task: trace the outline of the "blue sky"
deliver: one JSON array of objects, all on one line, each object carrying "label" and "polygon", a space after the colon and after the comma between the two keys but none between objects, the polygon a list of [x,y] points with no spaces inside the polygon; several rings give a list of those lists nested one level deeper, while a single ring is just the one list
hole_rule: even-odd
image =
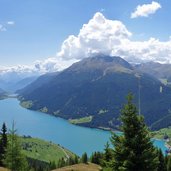
[{"label": "blue sky", "polygon": [[[152,3],[152,1],[146,0],[80,0],[0,0],[0,25],[4,27],[6,31],[0,31],[0,66],[11,66],[21,64],[31,65],[35,60],[43,60],[55,56],[58,51],[60,51],[63,41],[70,35],[77,35],[82,27],[83,24],[87,23],[93,17],[96,12],[100,12],[108,19],[121,21],[133,35],[130,39],[133,41],[143,41],[148,40],[151,36],[162,41],[168,41],[171,34],[171,0],[158,0],[162,8],[147,17],[139,17],[131,19],[130,15],[135,9],[139,5]],[[13,22],[13,24],[7,24],[7,22]]]}]

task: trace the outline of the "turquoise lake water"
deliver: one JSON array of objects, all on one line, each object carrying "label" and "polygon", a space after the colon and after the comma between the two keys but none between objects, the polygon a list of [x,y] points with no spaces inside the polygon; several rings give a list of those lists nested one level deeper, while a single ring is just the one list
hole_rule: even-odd
[{"label": "turquoise lake water", "polygon": [[[82,127],[73,125],[69,123],[64,119],[58,118],[39,112],[28,110],[20,106],[18,100],[13,98],[10,99],[0,100],[0,126],[4,121],[9,129],[11,126],[13,121],[15,121],[15,126],[17,129],[19,135],[28,135],[39,138],[59,144],[65,147],[75,153],[81,155],[85,152],[90,155],[93,151],[102,151],[104,148],[104,146],[111,136],[110,132],[97,129],[87,128]],[[158,147],[162,149],[163,153],[166,149],[164,141],[160,140],[154,140],[154,144]]]}]

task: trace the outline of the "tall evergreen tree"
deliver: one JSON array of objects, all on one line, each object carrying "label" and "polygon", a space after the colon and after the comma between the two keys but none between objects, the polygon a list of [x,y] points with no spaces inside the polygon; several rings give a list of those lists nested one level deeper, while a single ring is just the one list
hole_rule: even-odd
[{"label": "tall evergreen tree", "polygon": [[142,116],[137,114],[139,113],[138,112],[136,106],[132,103],[133,97],[130,93],[127,98],[127,103],[124,107],[122,111],[121,117],[122,125],[121,130],[123,131],[123,135],[119,136],[115,134],[112,135],[111,141],[114,147],[114,159],[112,163],[113,170],[120,171],[157,171],[158,163],[158,158],[157,151],[150,139],[149,132],[144,122],[144,120]]},{"label": "tall evergreen tree", "polygon": [[7,150],[5,154],[5,158],[4,162],[6,167],[10,169],[12,171],[27,171],[28,169],[28,165],[27,161],[25,157],[22,153],[22,151],[18,136],[17,137],[16,131],[14,127],[14,123],[13,122],[12,130],[10,130],[9,138],[8,139]]},{"label": "tall evergreen tree", "polygon": [[0,166],[4,166],[3,162],[4,160],[6,150],[7,146],[7,128],[5,123],[3,123],[1,131],[0,147]]},{"label": "tall evergreen tree", "polygon": [[86,164],[88,163],[88,158],[87,153],[84,153],[82,156],[81,161]]},{"label": "tall evergreen tree", "polygon": [[108,141],[105,146],[104,153],[104,159],[107,163],[108,162],[112,159],[112,149],[111,149]]},{"label": "tall evergreen tree", "polygon": [[168,157],[167,160],[167,171],[171,171],[171,157]]},{"label": "tall evergreen tree", "polygon": [[167,167],[166,163],[165,158],[160,148],[158,151],[158,154],[159,162],[157,171],[167,171]]}]

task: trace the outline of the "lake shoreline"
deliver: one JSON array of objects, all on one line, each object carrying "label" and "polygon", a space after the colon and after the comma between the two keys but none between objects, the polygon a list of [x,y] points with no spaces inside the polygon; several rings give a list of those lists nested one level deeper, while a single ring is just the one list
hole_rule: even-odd
[{"label": "lake shoreline", "polygon": [[[10,98],[0,101],[1,115],[1,119],[0,123],[1,125],[4,121],[10,129],[12,121],[16,121],[17,125],[18,135],[29,135],[55,143],[60,144],[76,154],[80,156],[86,151],[89,156],[95,151],[103,151],[105,145],[112,135],[110,131],[97,128],[84,127],[79,125],[74,125],[68,122],[66,119],[45,113],[39,112],[41,111],[28,110],[25,108],[21,107],[20,102],[17,98]],[[164,144],[164,141],[160,141],[154,140],[154,145],[162,149],[163,152],[165,152],[166,148]],[[114,130],[116,134],[120,135],[118,130]]]},{"label": "lake shoreline", "polygon": [[[41,111],[42,113],[52,116],[56,118],[58,118],[62,119],[66,121],[70,124],[81,127],[85,128],[96,129],[108,132],[115,133],[113,132],[117,132],[121,133],[121,131],[116,129],[101,127],[96,127],[80,124],[74,124],[70,122],[69,123],[69,119],[66,119],[60,116],[56,116],[52,114],[45,112]],[[165,147],[168,149],[171,148],[171,146],[165,141]],[[28,108],[25,108],[25,107],[21,105],[21,101],[17,98],[20,102],[20,106],[26,109],[33,111],[36,111]],[[159,140],[160,141],[164,141],[163,139],[161,139],[153,137],[152,139]],[[39,110],[38,112],[40,112]]]}]

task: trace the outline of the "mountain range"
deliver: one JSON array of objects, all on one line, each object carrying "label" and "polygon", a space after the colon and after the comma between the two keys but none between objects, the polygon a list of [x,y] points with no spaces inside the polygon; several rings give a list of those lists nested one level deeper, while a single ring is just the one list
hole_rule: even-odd
[{"label": "mountain range", "polygon": [[[78,120],[78,124],[85,126],[118,129],[120,122],[119,118],[122,106],[126,102],[125,98],[129,92],[132,92],[134,96],[134,101],[140,111],[145,117],[146,122],[151,129],[157,129],[168,126],[170,123],[168,119],[170,117],[171,88],[163,83],[151,74],[144,72],[137,66],[132,65],[120,57],[115,57],[99,55],[99,56],[84,59],[59,73],[46,74],[40,77],[35,81],[17,92],[22,104],[30,103],[27,107],[31,109],[45,112],[57,116],[70,120]],[[79,120],[86,120],[83,122],[79,122]]]},{"label": "mountain range", "polygon": [[167,82],[171,82],[171,64],[163,64],[156,62],[151,62],[153,61],[149,62],[148,62],[140,64],[135,65],[135,69],[136,68],[140,71],[151,75],[161,80],[161,79],[165,79]]}]

